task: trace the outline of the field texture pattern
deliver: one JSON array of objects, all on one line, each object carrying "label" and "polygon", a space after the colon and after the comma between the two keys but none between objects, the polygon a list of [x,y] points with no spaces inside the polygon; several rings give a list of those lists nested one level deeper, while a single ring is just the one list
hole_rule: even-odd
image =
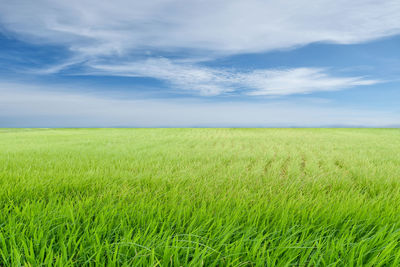
[{"label": "field texture pattern", "polygon": [[119,266],[395,266],[400,266],[400,129],[0,129],[0,266],[92,266],[96,265]]}]

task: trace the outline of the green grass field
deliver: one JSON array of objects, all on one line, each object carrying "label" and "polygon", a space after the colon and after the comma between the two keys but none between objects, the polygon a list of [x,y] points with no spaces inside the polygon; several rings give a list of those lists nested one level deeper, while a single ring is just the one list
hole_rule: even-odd
[{"label": "green grass field", "polygon": [[400,129],[0,129],[0,266],[73,266],[89,265],[126,266],[259,266],[400,266]]}]

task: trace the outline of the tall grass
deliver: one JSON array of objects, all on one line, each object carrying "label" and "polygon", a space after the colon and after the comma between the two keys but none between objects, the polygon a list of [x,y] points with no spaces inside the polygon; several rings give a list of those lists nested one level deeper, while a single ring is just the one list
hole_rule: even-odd
[{"label": "tall grass", "polygon": [[276,266],[377,266],[400,266],[400,130],[396,129],[46,129],[0,129],[0,266],[80,266],[84,265],[131,266]]}]

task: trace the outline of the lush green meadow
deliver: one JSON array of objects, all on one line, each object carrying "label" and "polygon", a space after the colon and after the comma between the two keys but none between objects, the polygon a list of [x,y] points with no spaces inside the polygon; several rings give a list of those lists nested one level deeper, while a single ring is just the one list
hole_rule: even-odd
[{"label": "lush green meadow", "polygon": [[326,266],[379,266],[400,266],[400,129],[0,129],[0,266],[66,266],[70,265],[147,266]]}]

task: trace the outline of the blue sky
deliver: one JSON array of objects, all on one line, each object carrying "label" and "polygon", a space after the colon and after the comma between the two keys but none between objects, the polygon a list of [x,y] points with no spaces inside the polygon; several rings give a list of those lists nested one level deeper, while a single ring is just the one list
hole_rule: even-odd
[{"label": "blue sky", "polygon": [[325,0],[271,1],[200,0],[108,1],[80,0],[60,1],[34,0],[3,1],[0,5],[0,127],[327,127],[332,126],[359,127],[400,127],[400,2],[396,0],[377,0],[329,1]]}]

